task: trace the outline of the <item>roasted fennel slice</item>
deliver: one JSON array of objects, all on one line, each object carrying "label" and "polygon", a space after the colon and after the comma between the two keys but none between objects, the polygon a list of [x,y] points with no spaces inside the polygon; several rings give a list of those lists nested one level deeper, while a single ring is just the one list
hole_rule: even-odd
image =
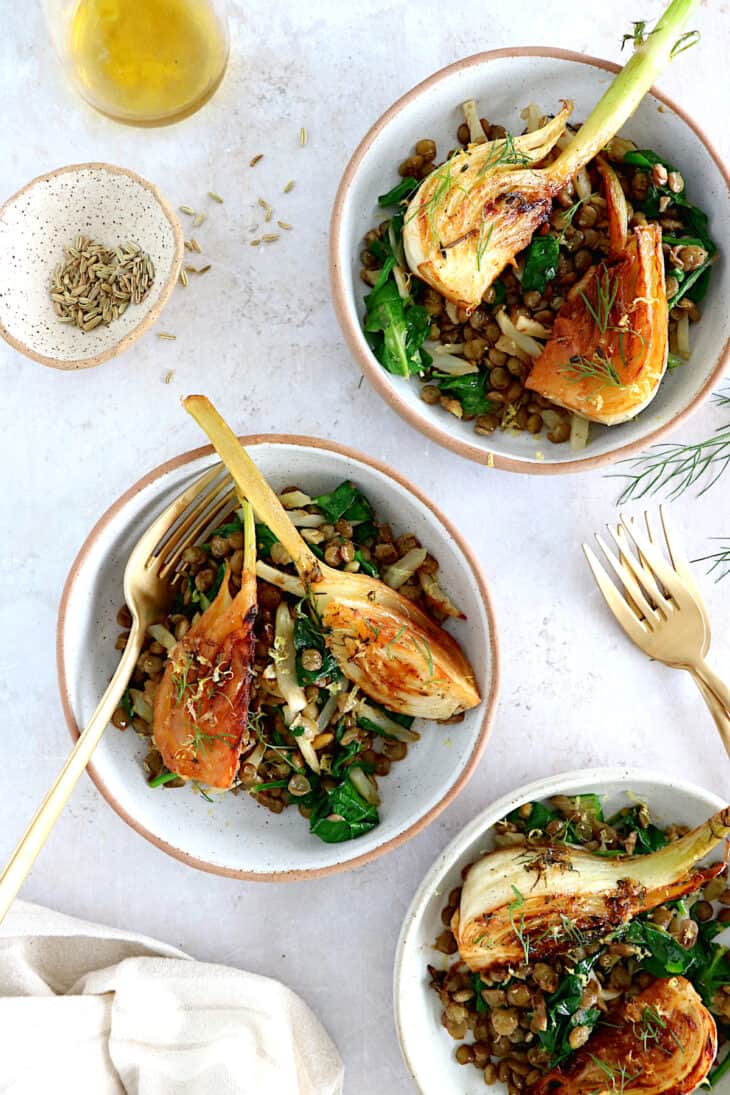
[{"label": "roasted fennel slice", "polygon": [[672,0],[651,34],[647,35],[615,78],[586,121],[553,161],[539,168],[532,167],[558,142],[569,113],[568,105],[543,129],[526,137],[544,136],[544,145],[530,149],[518,137],[495,143],[499,148],[476,144],[457,154],[425,178],[410,202],[405,216],[403,238],[406,257],[411,271],[435,288],[444,297],[472,312],[496,277],[530,241],[536,229],[549,218],[554,196],[609,143],[638,105],[658,74],[670,61],[679,33],[699,0]]},{"label": "roasted fennel slice", "polygon": [[683,977],[678,976],[663,980],[658,980],[634,997],[624,1000],[605,1017],[601,1026],[588,1042],[565,1062],[542,1077],[530,1090],[530,1095],[594,1095],[624,1092],[633,1095],[686,1095],[701,1086],[711,1069],[717,1049],[717,1033],[715,1021],[691,983]]},{"label": "roasted fennel slice", "polygon": [[360,687],[365,694],[395,712],[433,720],[445,720],[481,702],[472,669],[455,639],[405,597],[376,578],[363,574],[334,570],[316,558],[291,521],[278,498],[226,423],[206,398],[195,394],[184,399],[184,406],[207,434],[231,475],[241,495],[249,500],[255,511],[288,552],[324,629],[325,640],[344,675]]},{"label": "roasted fennel slice", "polygon": [[694,866],[730,833],[730,806],[684,836],[649,855],[611,859],[566,844],[518,845],[493,851],[471,866],[462,890],[460,905],[451,922],[462,960],[475,972],[515,966],[569,951],[575,944],[576,931],[586,940],[599,938],[647,910],[695,890],[724,870],[722,861],[700,867]]},{"label": "roasted fennel slice", "polygon": [[240,591],[233,598],[229,588],[230,572],[227,562],[220,587],[213,601],[171,651],[155,698],[153,728],[154,741],[168,769],[186,780],[193,780],[217,789],[230,789],[238,770],[241,753],[249,744],[247,724],[254,645],[253,627],[257,609],[255,562],[256,543],[253,512],[249,504],[244,504],[244,557]]}]

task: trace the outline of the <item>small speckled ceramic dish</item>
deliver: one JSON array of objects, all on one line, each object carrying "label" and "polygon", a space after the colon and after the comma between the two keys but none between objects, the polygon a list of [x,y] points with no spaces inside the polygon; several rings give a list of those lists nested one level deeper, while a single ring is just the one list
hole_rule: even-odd
[{"label": "small speckled ceramic dish", "polygon": [[366,287],[359,278],[363,235],[385,217],[376,200],[398,181],[397,169],[420,137],[436,140],[440,159],[455,143],[456,128],[463,119],[459,104],[473,97],[491,121],[520,133],[524,125],[519,113],[531,100],[547,111],[555,111],[562,98],[575,100],[574,120],[584,120],[611,82],[618,66],[586,55],[539,47],[519,47],[476,54],[439,71],[401,97],[367,132],[346,168],[335,199],[330,230],[330,273],[334,308],[351,353],[371,384],[397,413],[432,440],[471,460],[506,470],[536,474],[584,471],[631,456],[667,435],[707,399],[722,374],[730,348],[730,174],[707,136],[681,108],[652,88],[619,132],[643,148],[653,149],[677,165],[685,177],[689,199],[708,213],[710,230],[719,251],[699,323],[692,327],[692,361],[666,376],[654,401],[632,421],[611,427],[592,425],[589,445],[574,453],[569,444],[555,444],[524,431],[497,430],[487,437],[475,434],[473,421],[462,420],[422,401],[418,381],[389,375],[371,352],[362,329]]},{"label": "small speckled ceramic dish", "polygon": [[[123,351],[157,319],[177,280],[184,250],[183,231],[174,213],[155,186],[129,170],[100,162],[63,167],[33,180],[3,204],[0,213],[0,334],[17,350],[41,364],[65,370],[95,366]],[[64,249],[80,234],[112,247],[130,240],[149,253],[155,268],[155,279],[147,296],[139,305],[130,305],[125,313],[107,327],[102,325],[88,332],[58,322],[49,294],[51,275],[64,256]]]},{"label": "small speckled ceramic dish", "polygon": [[[443,930],[441,915],[450,891],[462,883],[462,870],[493,847],[493,824],[526,802],[544,801],[557,794],[597,793],[607,816],[638,801],[645,801],[658,825],[698,825],[727,804],[721,798],[691,783],[638,769],[600,768],[564,773],[526,785],[496,801],[475,817],[439,856],[423,880],[405,916],[395,955],[394,1007],[397,1032],[405,1064],[420,1095],[440,1095],[448,1091],[464,1095],[483,1095],[486,1090],[482,1071],[471,1066],[460,1066],[454,1056],[456,1045],[441,1024],[442,1007],[436,993],[429,988],[428,963],[442,969],[451,964],[456,956],[448,957],[435,950],[432,943]],[[499,1081],[488,1089],[494,1095],[507,1095],[507,1086]],[[726,1076],[713,1090],[728,1095],[730,1086]],[[714,860],[723,856],[719,846],[707,859]]]},{"label": "small speckled ceramic dish", "polygon": [[[189,788],[148,788],[141,763],[149,747],[131,731],[121,733],[110,725],[89,766],[89,774],[112,807],[139,833],[169,854],[193,866],[220,874],[254,880],[302,879],[347,869],[363,864],[406,841],[433,820],[459,792],[473,772],[484,749],[497,700],[498,660],[495,624],[486,583],[475,558],[455,528],[415,487],[376,461],[333,443],[292,436],[245,437],[241,440],[276,491],[293,482],[314,495],[351,478],[369,498],[377,512],[399,532],[412,531],[439,561],[444,586],[468,618],[449,626],[470,659],[483,701],[456,725],[416,724],[422,736],[381,784],[380,826],[347,843],[326,844],[310,834],[308,824],[293,807],[276,816],[244,795],[223,794],[210,803]],[[122,575],[132,546],[151,519],[212,462],[210,447],[190,452],[150,472],[109,508],[89,535],[70,571],[60,607],[57,646],[60,691],[67,722],[74,737],[93,711],[118,662],[116,614],[122,602]]]}]

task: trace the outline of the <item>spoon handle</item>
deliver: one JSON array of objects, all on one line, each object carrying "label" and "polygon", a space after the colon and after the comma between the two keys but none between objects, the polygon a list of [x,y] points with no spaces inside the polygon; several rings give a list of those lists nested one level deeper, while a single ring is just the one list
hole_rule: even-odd
[{"label": "spoon handle", "polygon": [[231,429],[206,397],[199,395],[192,395],[183,400],[183,405],[207,435],[244,498],[250,502],[257,515],[277,538],[289,554],[299,574],[306,579],[309,575],[318,573],[320,568],[319,562],[303,540],[288,516],[275,492],[270,487]]},{"label": "spoon handle", "polygon": [[90,720],[84,729],[51,787],[30,822],[0,876],[0,923],[3,920],[82,774],[102,736],[127,686],[142,645],[144,630],[136,619],[117,669]]}]

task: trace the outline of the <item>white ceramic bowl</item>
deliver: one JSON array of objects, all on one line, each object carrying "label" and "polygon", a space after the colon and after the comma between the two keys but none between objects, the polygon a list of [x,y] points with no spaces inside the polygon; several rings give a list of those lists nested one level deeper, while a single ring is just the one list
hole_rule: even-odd
[{"label": "white ceramic bowl", "polygon": [[[96,365],[122,352],[157,319],[177,280],[184,251],[183,232],[174,212],[154,185],[129,170],[100,162],[66,166],[33,180],[0,207],[0,252],[4,256],[0,271],[0,334],[16,349],[39,363],[61,369],[78,369]],[[108,326],[101,325],[89,332],[58,323],[48,291],[54,268],[63,261],[64,249],[80,234],[112,247],[130,240],[149,253],[155,268],[155,278],[147,297]]]},{"label": "white ceramic bowl", "polygon": [[[601,768],[562,774],[524,786],[487,807],[443,851],[421,883],[405,917],[396,950],[394,984],[394,1008],[398,1036],[405,1063],[421,1095],[440,1095],[451,1091],[464,1095],[483,1095],[485,1088],[481,1072],[471,1067],[458,1066],[454,1058],[455,1043],[440,1024],[441,1005],[436,994],[428,986],[427,964],[446,967],[454,960],[433,949],[433,941],[444,928],[439,917],[449,891],[461,884],[461,870],[493,846],[491,830],[494,823],[527,801],[544,800],[555,794],[595,793],[602,797],[607,815],[639,799],[646,801],[657,824],[677,823],[695,826],[726,805],[725,801],[695,785],[638,769]],[[726,1077],[716,1090],[726,1095],[730,1092],[730,1078]],[[507,1087],[499,1082],[489,1090],[504,1095]],[[719,858],[720,850],[710,858]]]},{"label": "white ceramic bowl", "polygon": [[534,473],[572,472],[615,461],[643,449],[680,423],[710,392],[720,376],[730,348],[730,175],[701,129],[675,105],[655,91],[645,97],[633,117],[621,128],[621,134],[666,156],[684,172],[689,199],[709,213],[711,231],[720,252],[703,309],[702,321],[692,329],[692,363],[668,375],[652,405],[634,421],[610,428],[591,426],[591,442],[581,454],[524,432],[496,432],[487,438],[475,435],[473,426],[421,401],[418,381],[394,377],[385,371],[370,350],[362,332],[363,298],[368,289],[359,278],[363,234],[384,218],[376,199],[398,181],[397,167],[421,136],[435,139],[441,156],[454,145],[463,101],[473,97],[490,120],[518,133],[524,125],[518,114],[532,100],[546,111],[557,111],[561,97],[575,100],[574,119],[585,119],[617,71],[615,64],[557,49],[521,48],[480,53],[443,69],[404,95],[376,122],[356,150],[344,174],[335,200],[330,235],[330,272],[335,311],[352,354],[374,388],[406,421],[435,441],[472,460],[511,470]]},{"label": "white ceramic bowl", "polygon": [[[112,806],[132,827],[173,856],[206,870],[247,879],[300,878],[353,867],[403,842],[431,821],[462,788],[482,754],[496,702],[498,671],[495,626],[487,588],[476,561],[456,530],[414,487],[378,463],[332,443],[292,437],[255,437],[242,440],[275,490],[294,482],[313,495],[330,489],[344,479],[352,479],[369,497],[378,513],[397,530],[414,532],[439,560],[444,585],[469,618],[452,628],[473,666],[483,701],[458,724],[446,728],[424,723],[422,738],[381,783],[381,825],[361,838],[343,844],[326,844],[310,835],[306,821],[292,808],[277,816],[244,796],[222,796],[212,805],[189,789],[149,789],[140,766],[148,747],[132,732],[121,733],[110,725],[89,767],[90,775]],[[57,641],[59,682],[65,714],[73,735],[89,719],[120,658],[113,645],[120,630],[114,619],[122,601],[122,573],[133,544],[154,516],[213,460],[208,447],[184,455],[152,471],[115,503],[91,532],[69,574],[61,603]]]}]

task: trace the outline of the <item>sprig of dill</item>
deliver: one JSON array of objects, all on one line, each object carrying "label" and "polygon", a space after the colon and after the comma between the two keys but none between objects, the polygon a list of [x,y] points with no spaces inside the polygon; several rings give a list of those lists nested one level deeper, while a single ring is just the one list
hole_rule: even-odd
[{"label": "sprig of dill", "polygon": [[723,546],[717,551],[696,558],[691,561],[698,563],[703,562],[711,564],[706,571],[709,574],[715,573],[715,580],[720,581],[730,573],[730,538],[726,537],[711,537],[712,541],[721,543]]},{"label": "sprig of dill", "polygon": [[600,265],[594,276],[596,287],[596,306],[594,307],[583,290],[580,290],[580,295],[585,305],[601,334],[605,334],[608,329],[610,314],[617,296],[618,288],[618,277],[611,278],[610,272],[604,263]]},{"label": "sprig of dill", "polygon": [[591,1053],[589,1055],[594,1064],[607,1078],[610,1084],[610,1090],[616,1095],[624,1095],[625,1089],[629,1085],[641,1075],[643,1070],[640,1068],[635,1074],[629,1074],[627,1067],[623,1065],[619,1066],[613,1066],[601,1060]]},{"label": "sprig of dill", "polygon": [[603,387],[620,387],[624,386],[616,369],[612,362],[598,351],[591,358],[581,355],[575,355],[564,365],[560,367],[559,372],[567,377],[569,381],[577,383],[585,379],[596,379],[602,381]]},{"label": "sprig of dill", "polygon": [[[718,427],[709,437],[697,442],[684,444],[666,443],[652,446],[637,457],[625,462],[632,470],[612,476],[627,480],[618,500],[619,504],[663,491],[670,500],[675,499],[690,487],[701,486],[696,495],[702,496],[717,482],[730,463],[730,420]],[[730,390],[725,389],[715,393],[714,402],[721,406],[730,406]]]},{"label": "sprig of dill", "polygon": [[515,917],[515,912],[523,907],[525,902],[524,896],[513,883],[512,890],[515,896],[513,900],[508,906],[508,911],[510,923],[523,951],[525,964],[529,962],[530,946],[530,940],[525,935],[525,914],[522,910],[518,926]]},{"label": "sprig of dill", "polygon": [[[646,29],[648,24],[646,20],[632,21],[633,31],[623,34],[621,48],[622,52],[627,42],[633,43],[633,48],[638,48],[656,31],[656,27],[650,31]],[[683,33],[673,45],[670,54],[670,58],[674,59],[683,52],[699,42],[702,34],[696,29]]]}]

